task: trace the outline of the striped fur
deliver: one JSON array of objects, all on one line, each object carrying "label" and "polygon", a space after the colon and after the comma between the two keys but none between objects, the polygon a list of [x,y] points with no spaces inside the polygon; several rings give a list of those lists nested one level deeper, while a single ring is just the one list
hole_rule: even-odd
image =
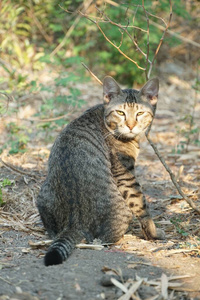
[{"label": "striped fur", "polygon": [[105,242],[117,242],[126,231],[132,219],[133,214],[138,217],[145,239],[164,239],[164,233],[156,228],[149,214],[145,198],[135,178],[134,171],[134,166],[139,150],[139,141],[141,136],[152,122],[155,108],[158,90],[158,80],[156,79],[150,81],[139,91],[129,89],[121,90],[117,83],[110,77],[105,77],[104,82],[104,104],[93,107],[69,124],[60,134],[53,145],[49,159],[48,174],[37,199],[37,204],[41,218],[50,237],[54,239],[45,256],[45,266],[62,263],[70,255],[76,244],[84,239],[91,243],[95,237]]}]

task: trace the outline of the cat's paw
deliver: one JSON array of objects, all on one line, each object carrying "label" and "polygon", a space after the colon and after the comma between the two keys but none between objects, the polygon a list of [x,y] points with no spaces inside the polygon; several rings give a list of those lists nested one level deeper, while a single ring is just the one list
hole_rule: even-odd
[{"label": "cat's paw", "polygon": [[162,230],[156,227],[152,219],[148,217],[141,220],[141,225],[142,231],[144,235],[145,239],[150,240],[156,240],[154,239],[164,240],[165,238],[165,232]]},{"label": "cat's paw", "polygon": [[165,233],[162,229],[156,228],[156,237],[153,239],[157,239],[162,240],[166,239],[166,237]]}]

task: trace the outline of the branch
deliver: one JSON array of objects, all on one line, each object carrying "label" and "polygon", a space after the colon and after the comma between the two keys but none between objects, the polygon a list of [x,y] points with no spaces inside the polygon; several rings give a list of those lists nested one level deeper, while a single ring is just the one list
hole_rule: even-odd
[{"label": "branch", "polygon": [[[146,10],[144,6],[144,0],[142,0],[142,7],[144,11],[146,17],[147,25],[147,50],[146,59],[145,70],[146,68],[145,72],[146,80],[150,79],[149,78],[148,75],[149,75],[147,71],[148,67],[149,57],[149,50],[150,52],[149,43],[149,18]],[[150,62],[150,67],[152,64],[152,62]]]},{"label": "branch", "polygon": [[[117,23],[111,20],[105,13],[105,12],[96,7],[96,9],[100,15],[100,17],[89,16],[86,12],[82,12],[81,10],[77,10],[77,13],[83,17],[94,23],[102,34],[105,39],[122,55],[127,59],[136,65],[138,69],[145,71],[146,80],[148,80],[151,74],[152,69],[158,53],[163,42],[166,33],[170,25],[172,17],[172,5],[171,0],[169,0],[170,9],[170,13],[168,23],[163,18],[150,13],[145,9],[144,0],[142,0],[142,5],[134,5],[138,8],[139,7],[143,9],[145,16],[147,24],[147,30],[139,29],[146,32],[147,36],[147,44],[146,49],[147,53],[144,52],[138,45],[137,41],[132,36],[129,32],[127,28],[129,28],[129,24],[125,26]],[[156,18],[160,20],[164,23],[165,27],[162,26],[163,33],[155,51],[152,62],[149,58],[150,49],[149,42],[149,38],[150,34],[149,27],[150,23],[149,16]],[[121,50],[123,39],[123,33],[126,33],[134,45],[137,51],[141,53],[145,58],[145,67],[141,67],[138,63],[129,56],[125,54],[125,52]],[[113,43],[103,30],[99,23],[107,23],[119,28],[121,33],[121,41],[118,47],[114,42]],[[115,6],[119,7],[120,5],[113,1],[107,0],[107,2]],[[128,11],[134,12],[132,9]],[[125,9],[123,6],[122,8],[124,11]],[[149,64],[149,69],[147,68]],[[131,27],[135,28],[134,26]]]},{"label": "branch", "polygon": [[[165,169],[169,174],[172,182],[176,188],[178,192],[189,205],[199,214],[200,214],[200,209],[198,208],[197,207],[192,200],[187,197],[182,190],[169,166],[166,163],[164,159],[159,152],[156,146],[153,142],[149,137],[149,133],[150,129],[148,131],[147,129],[146,137],[149,143],[153,149],[155,153],[161,162]],[[102,85],[103,85],[102,81],[98,79],[96,75],[84,64],[82,62],[82,64],[89,72],[95,79],[96,81]]]},{"label": "branch", "polygon": [[[127,59],[133,63],[140,69],[145,71],[145,68],[142,68],[142,67],[138,65],[138,63],[125,54],[120,48],[121,44],[120,46],[116,46],[106,35],[102,29],[97,21],[92,19],[86,14],[80,11],[78,11],[79,14],[89,20],[97,26],[97,27],[100,31],[104,37],[113,47],[117,49],[120,54],[121,54]],[[122,27],[120,27],[122,30],[126,31],[126,29]],[[119,27],[120,26],[119,24],[115,24]]]},{"label": "branch", "polygon": [[[106,18],[106,22],[107,22],[119,28],[125,32],[134,44],[136,48],[136,50],[140,52],[146,59],[146,55],[147,56],[138,45],[138,44],[135,40],[130,34],[127,29],[128,28],[130,27],[128,23],[126,26],[125,26],[117,23],[113,21],[103,12],[102,12],[97,8],[96,8],[102,15],[103,16]],[[144,29],[134,26],[131,27],[136,29],[138,29],[146,33],[147,33],[147,30],[142,30]]]},{"label": "branch", "polygon": [[[9,103],[10,102],[11,102],[13,97],[4,92],[5,93],[1,92],[0,93],[1,94],[7,97],[7,102],[5,106],[5,112],[3,113],[6,113],[8,109]],[[1,103],[0,101],[0,115],[1,117],[3,114],[1,111],[2,110]]]},{"label": "branch", "polygon": [[200,209],[198,208],[197,207],[191,199],[189,199],[181,189],[181,188],[176,179],[173,173],[169,167],[166,163],[164,159],[159,152],[156,146],[153,142],[149,137],[149,134],[146,134],[146,137],[148,141],[151,146],[166,170],[170,176],[172,182],[176,188],[178,192],[189,205],[199,214],[200,214]]},{"label": "branch", "polygon": [[1,159],[3,158],[0,158],[0,162],[8,169],[15,172],[15,173],[28,176],[35,180],[36,178],[37,180],[40,175],[37,175],[37,176],[31,173],[23,171],[17,168],[9,163],[6,162]]},{"label": "branch", "polygon": [[171,0],[169,0],[170,6],[170,12],[169,19],[164,31],[159,43],[156,50],[151,64],[148,72],[148,77],[149,79],[152,69],[153,65],[155,61],[157,55],[163,42],[165,35],[170,25],[172,17],[172,4]]},{"label": "branch", "polygon": [[[75,19],[73,23],[68,30],[65,35],[65,36],[61,42],[53,51],[50,55],[50,57],[53,57],[64,45],[66,41],[71,35],[75,27],[78,23],[80,20],[81,16],[79,14]],[[88,0],[87,2],[87,0],[82,3],[84,4],[81,4],[81,8],[83,6],[85,9],[86,10],[91,4],[93,0]],[[69,13],[69,11],[65,10],[65,11]]]},{"label": "branch", "polygon": [[82,62],[82,64],[89,72],[95,79],[100,85],[103,85],[102,81],[98,79],[92,71]]},{"label": "branch", "polygon": [[[200,43],[194,41],[190,39],[180,35],[173,31],[168,29],[168,34],[169,34],[176,37],[177,39],[181,40],[186,43],[188,43],[196,47],[200,48]],[[154,26],[163,31],[165,30],[165,27],[151,20],[150,19],[150,24]],[[106,2],[113,5],[114,6],[118,7],[119,5],[119,4],[113,1],[109,0],[105,0],[105,2]],[[157,16],[151,14],[147,12],[150,15],[156,18],[161,19],[164,23],[165,24],[166,24],[165,21],[161,18]],[[126,9],[122,6],[121,8],[124,10]],[[129,11],[131,11],[130,8]],[[171,4],[171,1],[170,2]],[[138,8],[138,5],[137,6]]]}]

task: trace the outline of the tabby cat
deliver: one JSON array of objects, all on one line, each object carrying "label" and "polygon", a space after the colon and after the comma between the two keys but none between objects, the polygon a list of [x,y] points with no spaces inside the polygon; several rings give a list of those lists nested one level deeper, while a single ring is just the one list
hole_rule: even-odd
[{"label": "tabby cat", "polygon": [[44,225],[50,237],[54,239],[45,256],[44,262],[46,266],[62,263],[70,254],[77,243],[84,239],[91,243],[96,237],[103,242],[115,243],[124,235],[132,219],[132,213],[139,219],[145,239],[165,239],[165,234],[161,229],[157,229],[149,213],[144,195],[142,194],[140,186],[135,179],[134,166],[139,150],[139,141],[153,120],[156,106],[159,87],[158,79],[149,80],[140,91],[129,89],[122,90],[112,77],[106,76],[103,83],[104,103],[91,108],[64,128],[53,145],[49,159],[48,174],[37,199],[37,205]]}]

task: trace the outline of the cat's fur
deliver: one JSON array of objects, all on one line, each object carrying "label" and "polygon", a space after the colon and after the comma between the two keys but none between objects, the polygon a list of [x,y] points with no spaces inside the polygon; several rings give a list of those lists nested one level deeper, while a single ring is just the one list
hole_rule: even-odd
[{"label": "cat's fur", "polygon": [[104,80],[103,86],[104,96],[104,103],[87,110],[84,114],[69,124],[60,134],[53,145],[49,159],[48,174],[39,194],[37,204],[41,218],[49,235],[54,241],[45,256],[45,266],[62,263],[70,254],[77,243],[85,238],[89,243],[95,238],[111,243],[118,241],[125,233],[132,219],[132,214],[138,217],[145,239],[164,239],[164,232],[156,228],[150,216],[144,196],[139,185],[136,181],[134,173],[134,164],[139,151],[139,140],[153,120],[157,100],[159,85],[158,79],[149,80],[140,91],[130,89],[122,90],[113,78],[108,76]]}]

